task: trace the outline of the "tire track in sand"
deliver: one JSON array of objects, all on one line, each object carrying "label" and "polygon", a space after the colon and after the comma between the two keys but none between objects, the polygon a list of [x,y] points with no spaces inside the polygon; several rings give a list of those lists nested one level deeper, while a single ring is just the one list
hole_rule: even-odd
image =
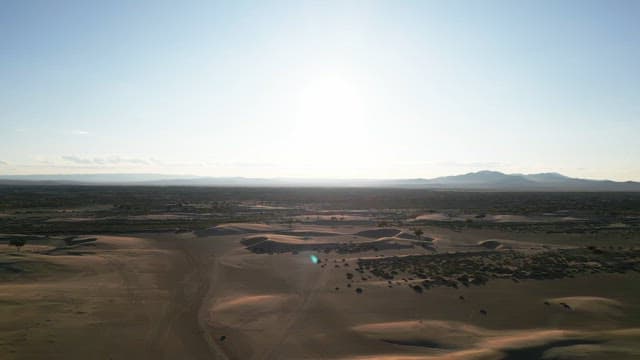
[{"label": "tire track in sand", "polygon": [[[222,352],[208,334],[205,323],[201,318],[202,308],[209,291],[210,285],[211,270],[215,271],[217,259],[213,260],[213,266],[199,261],[193,254],[193,241],[185,240],[180,240],[175,254],[181,257],[171,269],[176,276],[169,280],[167,288],[171,290],[170,300],[159,324],[149,339],[149,357],[154,359],[171,358],[175,356],[192,359],[227,359],[226,355]],[[177,340],[182,353],[171,355],[171,351],[167,351],[167,345]],[[174,339],[170,336],[178,338]]]}]

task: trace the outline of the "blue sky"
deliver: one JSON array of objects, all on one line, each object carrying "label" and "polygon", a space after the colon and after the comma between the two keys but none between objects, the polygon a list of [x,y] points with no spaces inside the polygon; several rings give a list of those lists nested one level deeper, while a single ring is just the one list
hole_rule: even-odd
[{"label": "blue sky", "polygon": [[0,174],[145,172],[221,176],[359,178],[429,177],[487,169],[524,173],[554,171],[579,177],[640,181],[640,1],[416,1],[254,2],[170,1],[0,1]]}]

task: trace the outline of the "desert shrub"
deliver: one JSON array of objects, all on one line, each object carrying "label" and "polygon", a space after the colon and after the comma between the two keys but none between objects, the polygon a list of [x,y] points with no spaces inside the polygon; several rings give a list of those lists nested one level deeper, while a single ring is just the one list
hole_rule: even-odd
[{"label": "desert shrub", "polygon": [[351,280],[353,278],[353,274],[351,273],[347,273],[346,276],[347,279]]},{"label": "desert shrub", "polygon": [[19,252],[21,248],[22,247],[26,244],[26,240],[22,238],[13,238],[9,240],[9,245],[12,246],[16,246],[17,251]]}]

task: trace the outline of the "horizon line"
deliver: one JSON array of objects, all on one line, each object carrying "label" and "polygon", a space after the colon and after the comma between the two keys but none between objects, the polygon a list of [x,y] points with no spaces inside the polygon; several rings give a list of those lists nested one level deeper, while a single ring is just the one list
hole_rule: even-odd
[{"label": "horizon line", "polygon": [[508,173],[495,170],[486,169],[482,170],[429,177],[310,177],[288,176],[264,177],[256,176],[218,175],[197,175],[185,173],[175,174],[170,173],[134,172],[76,173],[47,173],[39,174],[35,173],[17,174],[0,174],[0,179],[4,178],[27,177],[45,177],[49,176],[56,177],[91,176],[159,176],[166,177],[166,179],[159,179],[156,181],[169,180],[216,179],[236,179],[259,180],[268,180],[275,181],[280,180],[309,181],[374,181],[397,180],[431,180],[440,178],[460,176],[482,173],[496,173],[509,176],[526,176],[548,174],[559,175],[568,179],[572,179],[596,181],[608,181],[621,183],[636,182],[640,182],[640,180],[613,180],[606,178],[588,178],[568,176],[558,172],[550,171],[531,173]]}]

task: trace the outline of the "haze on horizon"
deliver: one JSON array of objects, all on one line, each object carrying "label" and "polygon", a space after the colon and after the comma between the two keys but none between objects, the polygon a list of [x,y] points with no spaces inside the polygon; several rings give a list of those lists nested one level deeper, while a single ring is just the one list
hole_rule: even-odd
[{"label": "haze on horizon", "polygon": [[0,174],[143,173],[184,174],[215,176],[341,178],[426,178],[489,169],[510,173],[557,172],[574,177],[640,181],[640,21],[640,1],[420,1],[312,2],[24,1],[0,1]]}]

